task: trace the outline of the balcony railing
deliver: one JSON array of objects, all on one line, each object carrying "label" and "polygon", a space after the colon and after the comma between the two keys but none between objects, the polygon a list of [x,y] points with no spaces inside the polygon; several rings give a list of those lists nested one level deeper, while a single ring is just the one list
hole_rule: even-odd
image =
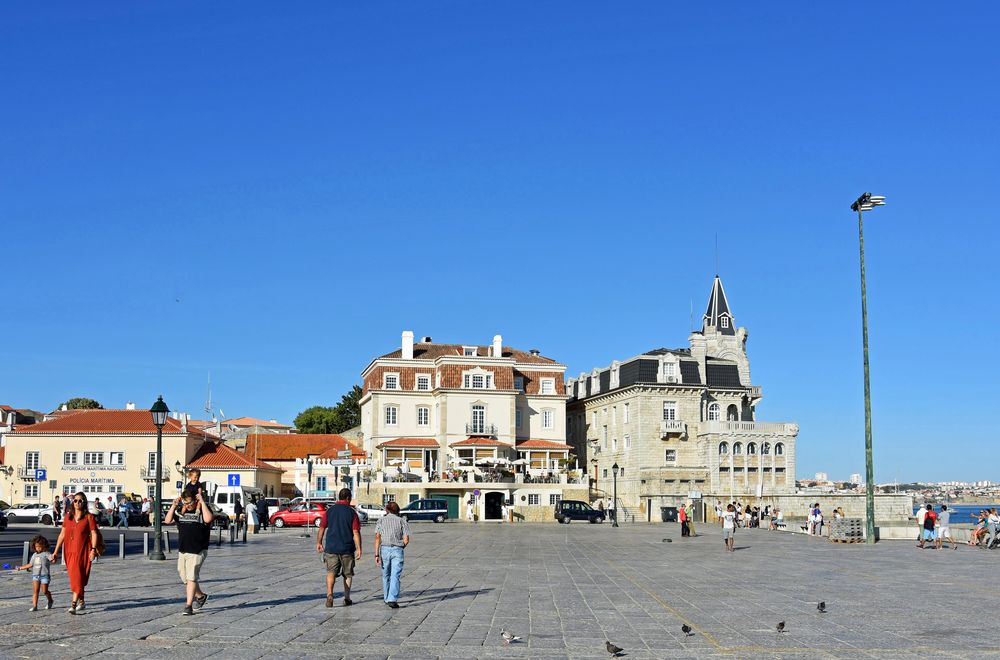
[{"label": "balcony railing", "polygon": [[466,424],[466,433],[470,435],[497,436],[497,427],[492,424],[474,422]]},{"label": "balcony railing", "polygon": [[38,468],[31,468],[17,467],[17,478],[28,481],[36,481],[36,469],[40,469],[44,470],[46,468],[42,466]]},{"label": "balcony railing", "polygon": [[[156,468],[142,467],[140,469],[140,478],[146,481],[156,481],[157,477],[157,472]],[[168,469],[164,467],[160,472],[160,481],[168,481],[170,477],[170,473]]]},{"label": "balcony railing", "polygon": [[661,435],[676,434],[685,435],[687,431],[687,426],[685,422],[681,420],[661,420]]},{"label": "balcony railing", "polygon": [[762,396],[762,390],[760,386],[752,386],[748,388],[748,394],[750,398],[755,399],[760,399]]},{"label": "balcony railing", "polygon": [[795,435],[798,431],[798,425],[793,423],[778,423],[743,421],[707,421],[700,424],[700,434],[722,433],[772,435]]}]

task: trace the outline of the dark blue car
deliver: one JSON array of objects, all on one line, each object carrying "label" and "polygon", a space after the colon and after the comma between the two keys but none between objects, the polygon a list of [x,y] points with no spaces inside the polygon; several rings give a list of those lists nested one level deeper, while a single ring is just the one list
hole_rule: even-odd
[{"label": "dark blue car", "polygon": [[405,507],[400,510],[400,516],[409,521],[413,521],[428,520],[440,523],[448,519],[448,506],[446,500],[438,499],[419,499],[410,503]]},{"label": "dark blue car", "polygon": [[595,523],[604,522],[606,515],[606,511],[595,509],[585,502],[573,500],[562,500],[555,505],[555,519],[561,523],[567,524],[574,520],[587,521],[591,523]]}]

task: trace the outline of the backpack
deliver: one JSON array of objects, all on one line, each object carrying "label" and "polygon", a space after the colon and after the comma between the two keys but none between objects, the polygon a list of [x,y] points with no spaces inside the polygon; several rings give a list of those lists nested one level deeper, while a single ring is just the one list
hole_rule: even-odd
[{"label": "backpack", "polygon": [[94,548],[96,556],[102,557],[107,547],[102,534],[99,527],[96,531],[96,544]]}]

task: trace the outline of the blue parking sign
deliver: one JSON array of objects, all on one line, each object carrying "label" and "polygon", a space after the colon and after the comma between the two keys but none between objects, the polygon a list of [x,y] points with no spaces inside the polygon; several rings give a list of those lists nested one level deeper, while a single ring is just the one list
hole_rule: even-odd
[{"label": "blue parking sign", "polygon": [[240,486],[240,474],[228,474],[228,486]]},{"label": "blue parking sign", "polygon": [[42,481],[46,480],[47,476],[46,469],[36,468],[35,471],[35,481]]}]

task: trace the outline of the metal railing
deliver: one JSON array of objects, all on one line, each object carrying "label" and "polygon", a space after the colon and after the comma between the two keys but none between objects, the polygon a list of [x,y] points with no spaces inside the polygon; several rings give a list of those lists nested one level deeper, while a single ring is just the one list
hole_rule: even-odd
[{"label": "metal railing", "polygon": [[[156,468],[142,467],[140,469],[140,478],[147,481],[155,481],[157,478],[157,472]],[[165,467],[160,470],[160,481],[168,481],[170,477],[170,471]]]},{"label": "metal railing", "polygon": [[700,424],[700,433],[709,433],[780,434],[794,435],[799,429],[795,423],[778,423],[743,421],[705,421]]},{"label": "metal railing", "polygon": [[466,423],[466,433],[470,435],[480,435],[495,436],[497,433],[497,427],[492,424],[472,422],[474,423]]}]

